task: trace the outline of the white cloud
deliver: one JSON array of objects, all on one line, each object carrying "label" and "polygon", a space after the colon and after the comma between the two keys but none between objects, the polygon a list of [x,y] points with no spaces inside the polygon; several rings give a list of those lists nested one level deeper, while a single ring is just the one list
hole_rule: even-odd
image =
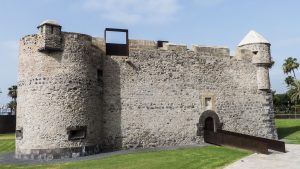
[{"label": "white cloud", "polygon": [[100,16],[106,19],[117,22],[124,23],[131,23],[129,24],[142,22],[151,23],[164,23],[172,21],[176,18],[176,15],[180,9],[179,0],[85,0],[81,7],[86,10],[87,10],[100,12]]}]

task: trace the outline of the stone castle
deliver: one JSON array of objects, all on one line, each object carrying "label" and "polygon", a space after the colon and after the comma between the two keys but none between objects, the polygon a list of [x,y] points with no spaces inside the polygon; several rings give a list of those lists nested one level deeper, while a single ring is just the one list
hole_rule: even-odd
[{"label": "stone castle", "polygon": [[[273,139],[277,139],[277,134],[274,122],[272,95],[270,90],[269,69],[271,62],[270,43],[258,33],[251,31],[238,45],[235,56],[230,56],[229,48],[194,45],[191,50],[184,45],[179,45],[161,41],[157,42],[146,40],[127,40],[128,46],[128,52],[123,55],[115,55],[108,52],[108,45],[104,38],[96,38],[88,35],[61,31],[61,27],[56,21],[48,20],[38,26],[38,34],[24,36],[20,41],[17,120],[16,133],[16,158],[48,159],[80,156],[118,149],[140,148],[195,144],[203,142],[203,133],[206,118],[213,118],[214,130],[221,129],[251,135]],[[113,48],[111,52],[118,52],[118,48]]]}]

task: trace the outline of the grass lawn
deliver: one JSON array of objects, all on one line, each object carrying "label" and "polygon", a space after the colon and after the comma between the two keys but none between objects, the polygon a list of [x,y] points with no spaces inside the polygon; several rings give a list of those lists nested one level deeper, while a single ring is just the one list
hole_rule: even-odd
[{"label": "grass lawn", "polygon": [[286,141],[286,143],[296,144],[300,144],[300,119],[276,119],[276,125],[279,139],[285,139]]},{"label": "grass lawn", "polygon": [[[67,169],[72,168],[85,169],[91,169],[95,168],[100,169],[111,169],[109,168],[118,169],[157,169],[155,168],[164,169],[177,169],[186,168],[184,169],[201,168],[210,169],[221,168],[247,155],[251,154],[251,152],[234,148],[224,147],[210,146],[208,147],[202,147],[173,150],[169,150],[153,152],[138,153],[134,153],[123,155],[116,155],[99,159],[65,163],[41,165],[0,165],[0,168],[19,168],[40,169],[44,168],[51,169]],[[285,139],[287,143],[300,144],[300,120],[288,119],[276,119],[276,125],[278,133],[280,139]],[[0,134],[0,153],[14,151],[15,147],[14,142],[15,137],[14,134]]]},{"label": "grass lawn", "polygon": [[106,169],[170,169],[212,169],[221,168],[247,155],[252,154],[249,151],[226,147],[208,146],[210,147],[205,147],[189,148],[174,150],[169,150],[153,152],[137,153],[128,154],[124,155],[117,155],[110,157],[103,158],[95,160],[89,160],[77,162],[65,163],[46,165],[1,165],[0,168],[20,168],[39,169],[43,168],[52,169]]},{"label": "grass lawn", "polygon": [[0,154],[2,153],[11,152],[15,150],[15,134],[13,133],[11,134],[0,134]]}]

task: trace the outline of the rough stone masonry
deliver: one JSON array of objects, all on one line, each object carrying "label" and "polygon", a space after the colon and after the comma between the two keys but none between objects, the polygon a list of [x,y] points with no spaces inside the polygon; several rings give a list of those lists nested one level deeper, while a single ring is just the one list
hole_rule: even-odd
[{"label": "rough stone masonry", "polygon": [[105,40],[78,33],[62,32],[59,24],[55,21],[47,20],[38,26],[38,34],[30,35],[23,37],[20,42],[18,89],[18,102],[16,134],[16,158],[49,159],[82,156],[117,149],[140,148],[195,144],[203,142],[203,121],[208,117],[213,117],[215,130],[219,128],[226,130],[273,139],[277,139],[269,77],[269,67],[271,62],[270,49],[270,43],[258,33],[251,31],[242,41],[237,48],[235,56],[230,56],[228,48],[195,45],[189,50],[187,46],[168,43],[163,43],[163,47],[158,47],[157,42],[144,40],[129,40],[129,56],[118,56],[106,55]]}]

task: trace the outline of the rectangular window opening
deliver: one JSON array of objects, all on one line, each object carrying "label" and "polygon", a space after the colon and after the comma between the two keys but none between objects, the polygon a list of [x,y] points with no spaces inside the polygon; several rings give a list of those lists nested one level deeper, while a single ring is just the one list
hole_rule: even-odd
[{"label": "rectangular window opening", "polygon": [[84,139],[86,138],[86,134],[87,128],[86,126],[78,126],[76,127],[71,127],[67,129],[68,133],[68,140],[75,140]]},{"label": "rectangular window opening", "polygon": [[208,98],[205,98],[205,110],[212,110],[212,99],[210,97],[206,97]]},{"label": "rectangular window opening", "polygon": [[22,129],[17,129],[15,135],[16,133],[16,138],[17,140],[21,140],[23,137],[23,129],[21,128]]}]

